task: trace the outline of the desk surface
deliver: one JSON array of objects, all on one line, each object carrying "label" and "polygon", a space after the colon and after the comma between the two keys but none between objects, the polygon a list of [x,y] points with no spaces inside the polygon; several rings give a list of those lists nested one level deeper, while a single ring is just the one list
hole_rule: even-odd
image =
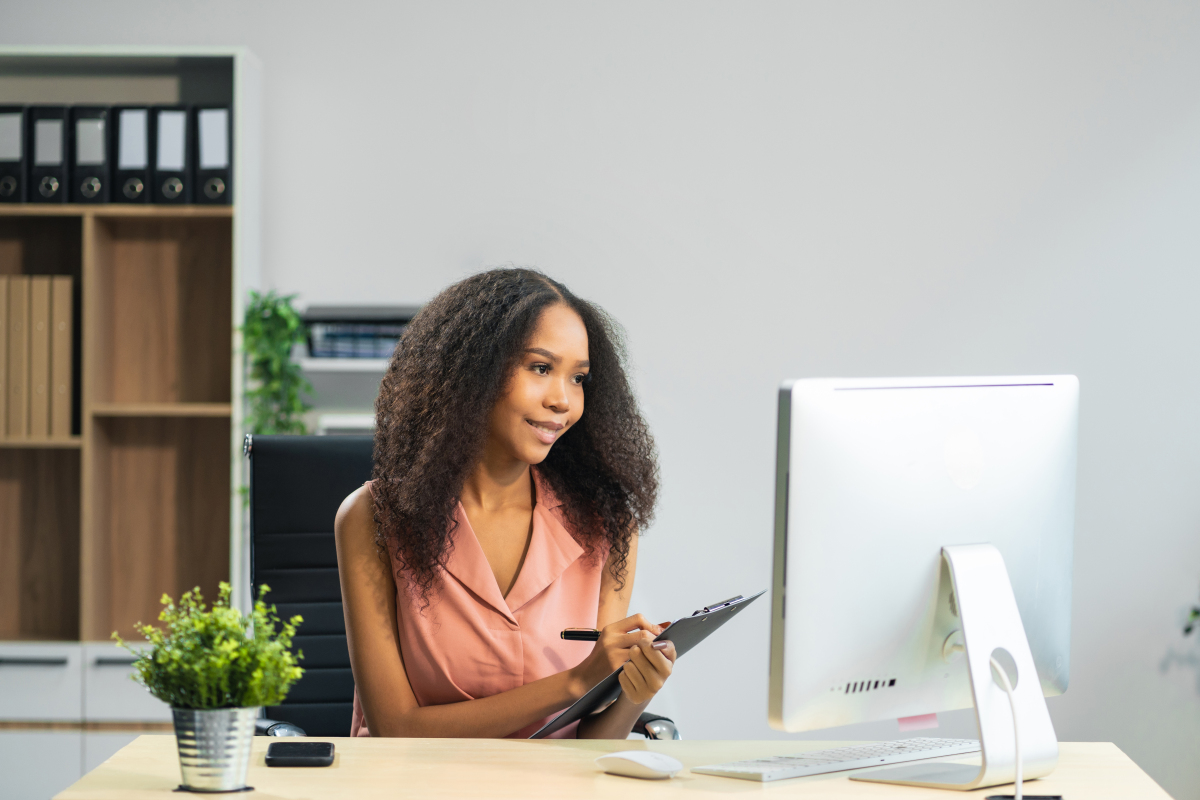
[{"label": "desk surface", "polygon": [[[270,737],[256,737],[248,781],[257,791],[228,797],[310,800],[423,797],[456,798],[511,798],[522,800],[576,798],[681,798],[751,796],[857,799],[895,798],[948,800],[961,794],[929,789],[848,781],[846,773],[761,783],[683,772],[670,781],[647,781],[602,774],[592,760],[603,752],[632,749],[650,749],[670,754],[689,767],[725,761],[814,750],[849,743],[784,741],[693,741],[659,742],[598,740],[321,739],[336,742],[334,765],[323,768],[266,768],[263,758]],[[1060,794],[1067,800],[1169,800],[1169,795],[1112,743],[1062,743],[1057,771],[1046,778],[1026,785],[1026,794]],[[134,800],[154,798],[177,800],[190,795],[172,792],[181,781],[173,735],[143,735],[61,794],[55,800]],[[1011,793],[1011,786],[963,793],[973,795]]]}]

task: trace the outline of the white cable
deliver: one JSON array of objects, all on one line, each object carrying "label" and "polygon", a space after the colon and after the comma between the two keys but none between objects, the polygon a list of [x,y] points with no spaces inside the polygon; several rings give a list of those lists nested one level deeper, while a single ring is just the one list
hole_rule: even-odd
[{"label": "white cable", "polygon": [[1022,760],[1020,748],[1020,740],[1017,713],[1015,702],[1014,692],[1005,670],[993,656],[990,660],[991,669],[998,679],[1001,686],[1007,694],[1013,720],[1014,731],[1015,763],[1014,800],[1022,800],[1023,795],[1022,788]]}]

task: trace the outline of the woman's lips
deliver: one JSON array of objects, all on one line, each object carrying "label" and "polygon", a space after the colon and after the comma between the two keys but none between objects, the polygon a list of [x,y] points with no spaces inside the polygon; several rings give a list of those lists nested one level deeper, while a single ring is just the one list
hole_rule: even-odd
[{"label": "woman's lips", "polygon": [[537,422],[527,419],[526,422],[531,426],[539,440],[544,444],[549,445],[553,444],[560,432],[564,429],[564,425],[553,422]]}]

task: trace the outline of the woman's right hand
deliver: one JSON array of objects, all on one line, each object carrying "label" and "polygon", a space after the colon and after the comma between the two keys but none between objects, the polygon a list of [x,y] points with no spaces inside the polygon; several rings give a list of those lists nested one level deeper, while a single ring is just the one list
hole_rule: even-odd
[{"label": "woman's right hand", "polygon": [[641,614],[636,614],[606,626],[600,630],[600,636],[587,658],[570,671],[576,682],[576,695],[581,696],[614,671],[630,660],[633,647],[652,642],[670,623],[657,624],[650,622]]}]

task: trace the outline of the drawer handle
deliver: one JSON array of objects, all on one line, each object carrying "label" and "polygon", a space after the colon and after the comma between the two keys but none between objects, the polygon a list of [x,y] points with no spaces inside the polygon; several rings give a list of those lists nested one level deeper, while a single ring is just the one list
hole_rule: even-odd
[{"label": "drawer handle", "polygon": [[0,657],[0,665],[29,666],[66,666],[69,662],[68,657]]},{"label": "drawer handle", "polygon": [[93,664],[96,666],[130,666],[136,662],[137,658],[121,657],[95,657]]}]

